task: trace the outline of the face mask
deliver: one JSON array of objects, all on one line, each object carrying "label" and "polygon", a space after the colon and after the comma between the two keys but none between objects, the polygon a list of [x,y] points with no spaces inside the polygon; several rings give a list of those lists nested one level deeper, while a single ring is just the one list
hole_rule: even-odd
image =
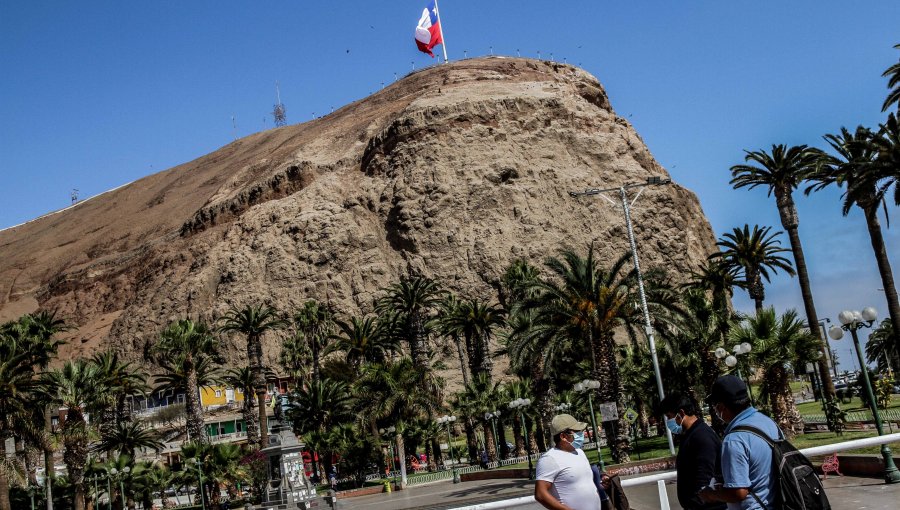
[{"label": "face mask", "polygon": [[727,423],[722,416],[721,412],[719,411],[718,406],[714,406],[716,407],[713,407],[713,411],[719,420],[723,422]]},{"label": "face mask", "polygon": [[583,430],[578,432],[573,432],[573,437],[572,446],[576,449],[582,449],[584,441],[584,434]]},{"label": "face mask", "polygon": [[676,423],[677,415],[670,419],[666,419],[666,427],[670,430],[672,434],[681,434],[683,430],[682,426]]}]

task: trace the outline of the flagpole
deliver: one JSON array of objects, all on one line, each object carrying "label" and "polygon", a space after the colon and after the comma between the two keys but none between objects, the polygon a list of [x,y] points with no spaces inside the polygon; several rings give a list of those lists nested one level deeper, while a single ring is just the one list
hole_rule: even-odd
[{"label": "flagpole", "polygon": [[443,32],[443,29],[440,17],[440,12],[438,4],[438,0],[434,0],[435,2],[435,8],[437,15],[439,25],[439,29],[441,37],[441,42],[444,58],[445,64],[448,63],[448,59],[445,40]]}]

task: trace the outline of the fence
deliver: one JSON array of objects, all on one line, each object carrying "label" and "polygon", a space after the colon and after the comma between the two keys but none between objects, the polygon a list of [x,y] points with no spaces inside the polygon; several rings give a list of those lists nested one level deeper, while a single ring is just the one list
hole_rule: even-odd
[{"label": "fence", "polygon": [[[831,454],[838,452],[900,441],[900,433],[885,435],[808,448],[799,451],[808,457]],[[660,473],[622,480],[622,486],[626,488],[654,483],[658,486],[661,510],[670,510],[665,484],[666,480],[675,480],[677,476],[674,470]],[[450,510],[496,510],[520,507],[537,503],[532,495],[517,498],[454,508]]]},{"label": "fence", "polygon": [[[868,411],[847,413],[845,421],[849,423],[856,422],[869,422],[874,421],[872,413]],[[900,410],[893,409],[887,410],[880,410],[879,413],[884,422],[900,422]],[[827,422],[825,414],[819,413],[813,413],[811,414],[803,414],[801,417],[805,423],[816,424],[824,424]]]}]

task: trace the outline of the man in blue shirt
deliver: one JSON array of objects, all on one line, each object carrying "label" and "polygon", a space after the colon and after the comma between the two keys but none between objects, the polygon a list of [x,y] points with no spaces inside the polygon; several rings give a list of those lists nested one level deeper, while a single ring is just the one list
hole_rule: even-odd
[{"label": "man in blue shirt", "polygon": [[775,422],[751,406],[746,387],[743,381],[732,375],[725,375],[716,380],[707,399],[713,410],[727,425],[723,441],[721,457],[723,484],[701,491],[700,498],[707,502],[718,501],[728,503],[728,510],[761,510],[774,509],[777,502],[776,478],[772,474],[772,449],[763,439],[749,432],[732,430],[741,425],[751,426],[761,431],[774,441],[783,437]]}]

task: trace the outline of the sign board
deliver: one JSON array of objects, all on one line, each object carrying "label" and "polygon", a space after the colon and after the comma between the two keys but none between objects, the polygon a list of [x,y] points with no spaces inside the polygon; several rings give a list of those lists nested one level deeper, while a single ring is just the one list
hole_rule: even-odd
[{"label": "sign board", "polygon": [[638,416],[638,413],[633,409],[629,408],[625,411],[624,415],[624,419],[630,424],[632,424],[637,420]]},{"label": "sign board", "polygon": [[615,402],[607,402],[599,405],[599,410],[601,417],[601,422],[614,421],[618,420],[618,416],[617,407]]}]

